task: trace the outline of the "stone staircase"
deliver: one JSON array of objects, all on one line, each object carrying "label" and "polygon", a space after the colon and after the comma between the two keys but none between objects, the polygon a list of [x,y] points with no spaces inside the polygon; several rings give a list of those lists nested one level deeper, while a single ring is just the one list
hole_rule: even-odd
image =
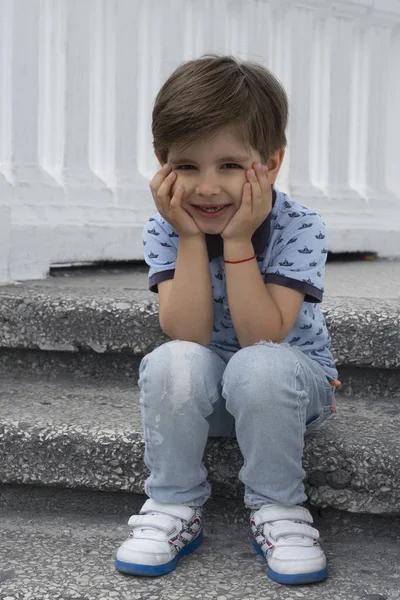
[{"label": "stone staircase", "polygon": [[[157,296],[147,291],[147,268],[139,264],[135,268],[72,272],[43,281],[27,282],[0,287],[0,482],[0,508],[13,505],[9,494],[25,494],[31,499],[31,486],[38,486],[47,493],[104,493],[129,493],[133,503],[140,503],[146,471],[143,462],[143,447],[138,400],[137,375],[141,357],[166,340],[158,327]],[[307,439],[304,461],[307,477],[307,490],[312,506],[321,509],[340,509],[350,513],[395,515],[400,513],[400,286],[393,286],[393,272],[382,262],[380,273],[385,272],[390,293],[384,295],[385,281],[374,298],[370,294],[369,277],[380,265],[361,263],[353,266],[355,279],[364,285],[342,286],[349,274],[349,266],[332,264],[327,267],[327,294],[323,308],[333,340],[333,349],[343,387],[337,395],[338,412],[314,435]],[[226,501],[236,508],[242,504],[242,487],[236,476],[242,464],[236,441],[214,438],[207,445],[205,460],[216,503]],[[394,263],[394,276],[400,282],[400,263]],[[33,589],[31,585],[23,598],[40,598],[27,595]],[[320,593],[320,598],[341,598]],[[3,587],[0,568],[0,600]],[[286,593],[282,598],[302,597]],[[183,588],[177,598],[185,598]],[[129,512],[121,516],[125,523]]]}]

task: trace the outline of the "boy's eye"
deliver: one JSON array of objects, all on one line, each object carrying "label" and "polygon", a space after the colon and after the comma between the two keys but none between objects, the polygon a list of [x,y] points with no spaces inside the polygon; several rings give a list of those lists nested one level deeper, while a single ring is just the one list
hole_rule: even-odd
[{"label": "boy's eye", "polygon": [[[176,167],[176,170],[181,170],[183,171],[196,169],[196,167],[192,165],[188,164],[184,164]],[[241,166],[235,163],[226,163],[221,167],[224,169],[241,169]]]}]

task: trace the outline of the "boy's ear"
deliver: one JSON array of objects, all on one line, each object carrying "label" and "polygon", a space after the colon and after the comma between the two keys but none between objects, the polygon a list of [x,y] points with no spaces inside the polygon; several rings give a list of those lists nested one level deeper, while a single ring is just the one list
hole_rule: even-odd
[{"label": "boy's ear", "polygon": [[162,167],[165,163],[165,161],[162,161],[160,153],[157,151],[155,151],[155,155],[157,159],[161,166]]},{"label": "boy's ear", "polygon": [[268,177],[269,183],[274,184],[279,173],[284,157],[286,149],[282,148],[278,150],[272,155],[271,155],[266,164],[268,168]]}]

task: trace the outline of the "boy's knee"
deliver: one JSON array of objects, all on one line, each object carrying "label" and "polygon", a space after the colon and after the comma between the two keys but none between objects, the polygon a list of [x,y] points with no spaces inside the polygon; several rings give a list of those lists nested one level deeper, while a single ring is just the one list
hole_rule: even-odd
[{"label": "boy's knee", "polygon": [[178,375],[184,370],[191,367],[192,362],[197,360],[199,363],[209,350],[197,343],[188,341],[174,340],[160,346],[144,357],[141,364],[141,370],[146,369],[146,370],[154,368],[159,375],[162,372],[172,372]]},{"label": "boy's knee", "polygon": [[142,387],[147,383],[147,389],[150,383],[152,388],[161,386],[164,390],[168,388],[170,392],[176,393],[183,392],[190,396],[192,387],[197,387],[199,380],[204,380],[204,375],[209,368],[209,361],[212,354],[210,350],[194,342],[175,340],[164,344],[145,356],[141,363],[140,368],[139,386]]},{"label": "boy's knee", "polygon": [[240,390],[240,395],[244,393],[249,397],[256,398],[260,396],[257,392],[262,389],[266,392],[265,396],[268,396],[268,390],[270,386],[276,391],[280,385],[294,377],[296,360],[293,350],[286,344],[277,344],[269,342],[261,342],[261,343],[246,347],[237,352],[230,360],[224,374],[224,394],[235,394]]},{"label": "boy's knee", "polygon": [[157,348],[143,359],[140,370],[139,386],[142,392],[142,401],[149,405],[161,405],[172,414],[178,412],[182,414],[194,403],[205,403],[204,411],[209,412],[208,401],[207,373],[209,373],[213,353],[208,349],[196,343],[185,341],[174,340]]}]

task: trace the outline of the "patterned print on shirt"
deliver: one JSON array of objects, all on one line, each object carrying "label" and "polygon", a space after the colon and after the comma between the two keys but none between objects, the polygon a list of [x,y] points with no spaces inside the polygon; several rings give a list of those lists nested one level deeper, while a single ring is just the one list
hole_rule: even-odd
[{"label": "patterned print on shirt", "polygon": [[311,223],[304,223],[297,229],[300,230],[306,229],[312,227],[313,224]]},{"label": "patterned print on shirt", "polygon": [[233,325],[227,325],[223,322],[220,322],[220,325],[225,329],[232,329],[234,328]]},{"label": "patterned print on shirt", "polygon": [[279,262],[279,265],[282,266],[286,266],[288,267],[293,266],[294,263],[293,262],[289,262],[286,258],[283,262]]}]

